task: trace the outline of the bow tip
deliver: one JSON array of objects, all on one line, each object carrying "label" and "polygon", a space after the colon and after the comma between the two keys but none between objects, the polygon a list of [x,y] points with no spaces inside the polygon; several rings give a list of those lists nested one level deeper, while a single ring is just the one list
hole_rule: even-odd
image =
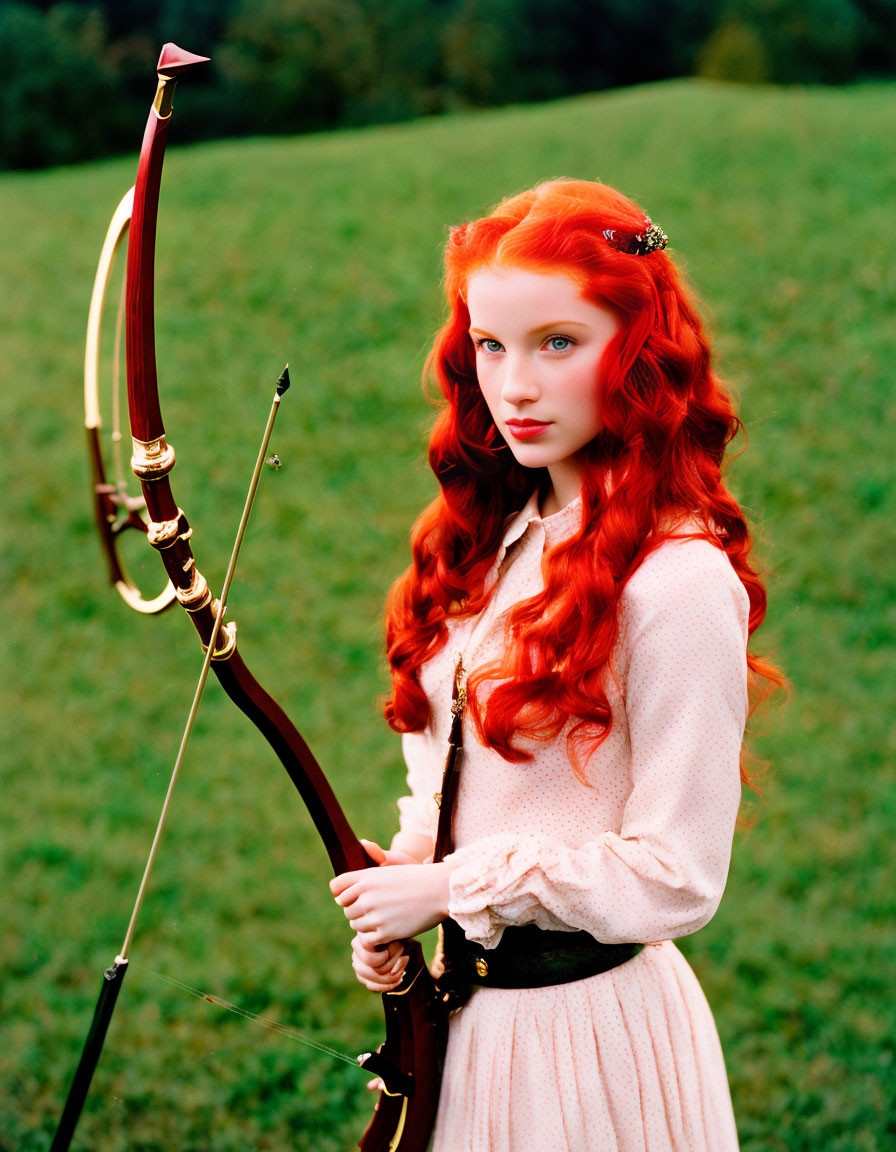
[{"label": "bow tip", "polygon": [[171,42],[163,45],[157,66],[157,72],[169,76],[177,75],[195,66],[210,61],[209,57],[202,56],[191,53]]}]

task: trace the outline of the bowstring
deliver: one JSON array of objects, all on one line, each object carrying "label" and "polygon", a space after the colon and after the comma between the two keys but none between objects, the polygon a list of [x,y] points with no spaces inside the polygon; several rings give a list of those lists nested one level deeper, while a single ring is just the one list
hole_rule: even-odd
[{"label": "bowstring", "polygon": [[356,1059],[305,1034],[293,1027],[270,1019],[247,1009],[215,994],[203,991],[165,974],[161,973],[130,960],[129,965],[141,971],[155,977],[201,1000],[205,1001],[245,1019],[252,1021],[269,1030],[291,1039],[349,1065],[359,1070],[363,1070]]},{"label": "bowstring", "polygon": [[113,462],[116,487],[119,495],[126,496],[127,492],[123,462],[120,411],[121,341],[126,298],[125,293],[126,281],[123,276],[117,312],[114,341],[112,399],[113,410],[112,421]]}]

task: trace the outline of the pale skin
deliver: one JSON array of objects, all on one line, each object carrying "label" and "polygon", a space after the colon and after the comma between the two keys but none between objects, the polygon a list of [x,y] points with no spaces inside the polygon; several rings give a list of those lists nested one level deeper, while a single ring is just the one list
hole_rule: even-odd
[{"label": "pale skin", "polygon": [[[574,500],[582,488],[584,447],[602,430],[598,384],[605,351],[620,328],[616,314],[582,297],[577,281],[564,273],[544,274],[513,266],[490,265],[473,272],[468,280],[466,296],[479,385],[494,422],[518,462],[526,468],[546,468],[551,482],[540,511],[547,517]],[[330,888],[356,934],[353,944],[353,966],[359,981],[372,991],[387,992],[398,986],[407,963],[402,942],[435,926],[448,916],[451,860],[431,864],[432,838],[399,832],[388,851],[369,841],[361,842],[381,867],[345,873],[331,881]]]}]

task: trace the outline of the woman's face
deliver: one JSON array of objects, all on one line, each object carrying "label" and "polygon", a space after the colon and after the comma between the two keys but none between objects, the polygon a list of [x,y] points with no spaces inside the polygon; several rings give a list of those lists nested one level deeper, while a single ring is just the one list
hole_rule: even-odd
[{"label": "woman's face", "polygon": [[478,382],[493,419],[519,464],[528,468],[547,468],[553,487],[541,510],[544,516],[564,506],[578,495],[582,481],[582,449],[602,430],[599,400],[600,367],[606,348],[620,327],[615,314],[583,298],[575,281],[564,273],[546,274],[494,264],[474,272],[468,280],[466,298],[471,320],[470,335],[474,345]]}]

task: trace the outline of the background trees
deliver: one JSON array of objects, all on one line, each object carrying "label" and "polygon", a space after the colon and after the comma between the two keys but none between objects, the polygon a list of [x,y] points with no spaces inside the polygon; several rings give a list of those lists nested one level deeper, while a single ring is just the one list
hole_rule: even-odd
[{"label": "background trees", "polygon": [[0,0],[0,44],[5,74],[0,91],[0,167],[30,167],[73,162],[130,147],[133,123],[141,118],[160,44],[170,39],[211,56],[214,63],[177,98],[181,139],[254,133],[282,134],[404,119],[466,107],[535,101],[697,72],[713,78],[776,83],[843,83],[871,73],[896,73],[896,7],[887,0],[591,0],[568,0],[560,9],[554,0],[66,0]]}]

